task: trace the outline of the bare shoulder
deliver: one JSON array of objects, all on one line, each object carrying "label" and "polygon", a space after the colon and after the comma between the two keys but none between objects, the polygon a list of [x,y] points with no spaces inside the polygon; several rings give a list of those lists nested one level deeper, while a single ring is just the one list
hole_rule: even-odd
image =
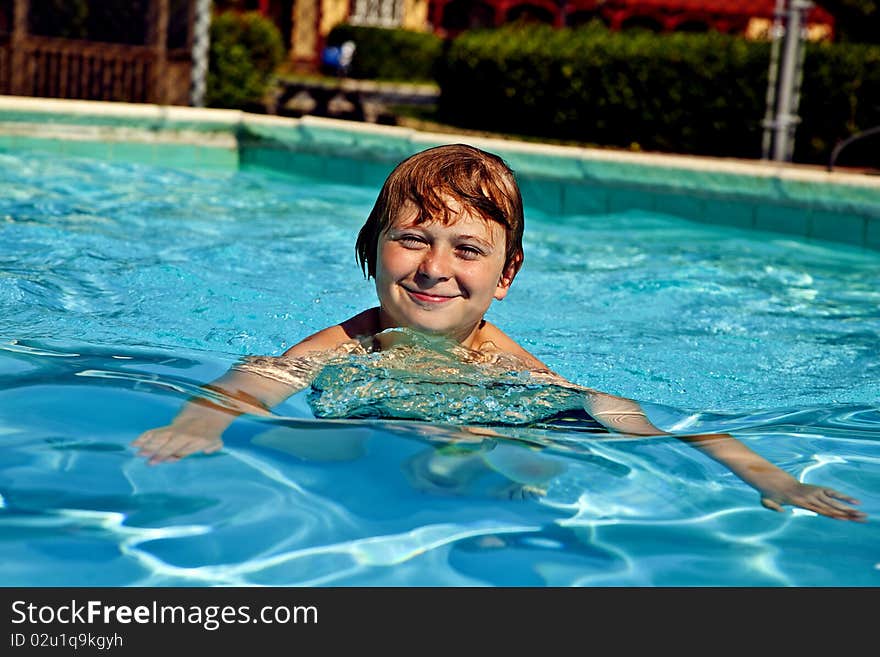
[{"label": "bare shoulder", "polygon": [[283,356],[287,358],[303,356],[309,353],[325,351],[335,349],[347,343],[353,343],[360,337],[372,335],[378,331],[378,308],[371,308],[360,313],[339,324],[325,328],[307,337],[287,350]]},{"label": "bare shoulder", "polygon": [[550,371],[550,368],[526,350],[496,326],[485,320],[480,330],[479,339],[480,343],[477,348],[480,351],[499,351],[505,353],[511,354],[524,361],[532,369]]}]

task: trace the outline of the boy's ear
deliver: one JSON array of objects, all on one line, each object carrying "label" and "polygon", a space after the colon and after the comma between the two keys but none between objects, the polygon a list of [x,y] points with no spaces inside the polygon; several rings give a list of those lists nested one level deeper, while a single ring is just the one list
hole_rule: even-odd
[{"label": "boy's ear", "polygon": [[513,281],[522,264],[524,254],[520,251],[514,256],[504,269],[498,283],[494,297],[495,299],[500,301],[506,296]]}]

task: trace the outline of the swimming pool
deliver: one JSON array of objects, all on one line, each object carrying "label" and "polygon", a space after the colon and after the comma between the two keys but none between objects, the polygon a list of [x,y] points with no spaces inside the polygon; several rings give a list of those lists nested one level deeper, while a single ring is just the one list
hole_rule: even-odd
[{"label": "swimming pool", "polygon": [[[582,430],[495,426],[492,438],[449,425],[379,420],[315,420],[302,392],[276,408],[277,418],[241,417],[225,432],[223,452],[150,468],[128,446],[142,431],[169,422],[186,398],[247,354],[277,354],[311,332],[374,304],[374,291],[355,266],[353,242],[377,188],[324,183],[260,170],[198,172],[41,154],[0,152],[0,455],[0,581],[7,586],[78,585],[200,586],[204,585],[859,586],[880,585],[880,447],[880,253],[841,245],[687,222],[670,215],[638,211],[562,217],[527,207],[526,262],[510,293],[488,316],[571,381],[644,401],[653,420],[664,428],[731,431],[751,448],[803,481],[835,487],[860,499],[868,523],[839,522],[804,511],[777,514],[761,508],[756,493],[717,463],[671,438],[609,440]],[[549,472],[545,495],[520,494]]]}]

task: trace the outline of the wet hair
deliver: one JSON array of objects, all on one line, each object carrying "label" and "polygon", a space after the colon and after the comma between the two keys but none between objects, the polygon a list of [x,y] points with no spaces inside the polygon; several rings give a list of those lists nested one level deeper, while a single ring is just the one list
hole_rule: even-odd
[{"label": "wet hair", "polygon": [[394,219],[407,203],[412,203],[418,210],[416,224],[439,221],[445,225],[455,220],[456,216],[447,206],[450,199],[457,201],[463,208],[489,221],[497,222],[504,227],[506,236],[505,271],[513,264],[518,270],[522,260],[522,240],[524,221],[521,195],[513,172],[500,157],[468,145],[456,144],[430,148],[409,157],[396,166],[386,180],[370,213],[358,236],[355,248],[358,262],[367,278],[375,278],[378,239],[382,232],[389,229]]}]

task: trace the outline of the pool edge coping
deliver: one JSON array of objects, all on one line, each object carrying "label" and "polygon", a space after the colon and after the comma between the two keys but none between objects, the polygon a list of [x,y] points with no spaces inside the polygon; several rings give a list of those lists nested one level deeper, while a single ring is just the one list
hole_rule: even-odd
[{"label": "pool edge coping", "polygon": [[463,142],[498,154],[515,170],[524,200],[531,209],[550,215],[580,215],[591,217],[628,211],[651,211],[701,223],[837,243],[880,251],[880,177],[865,173],[829,171],[810,165],[660,153],[644,153],[439,132],[311,116],[297,118],[248,113],[238,110],[9,96],[0,96],[0,151],[32,150],[118,161],[230,172],[253,168],[335,182],[380,188],[389,171],[402,159],[431,146]]},{"label": "pool edge coping", "polygon": [[[418,130],[414,128],[383,125],[311,116],[297,118],[255,114],[237,110],[176,106],[25,97],[0,95],[0,111],[27,112],[46,115],[59,114],[150,120],[171,128],[176,124],[199,123],[227,128],[234,132],[243,127],[258,126],[296,129],[300,127],[327,128],[345,132],[391,137],[412,143],[469,143],[489,150],[514,151],[524,155],[559,157],[568,159],[670,168],[710,173],[722,173],[761,178],[771,178],[796,182],[814,182],[861,187],[880,190],[880,176],[836,171],[826,171],[816,166],[730,158],[650,152],[631,152],[620,150],[538,143],[517,140]],[[216,141],[206,139],[205,146],[215,146]]]}]

